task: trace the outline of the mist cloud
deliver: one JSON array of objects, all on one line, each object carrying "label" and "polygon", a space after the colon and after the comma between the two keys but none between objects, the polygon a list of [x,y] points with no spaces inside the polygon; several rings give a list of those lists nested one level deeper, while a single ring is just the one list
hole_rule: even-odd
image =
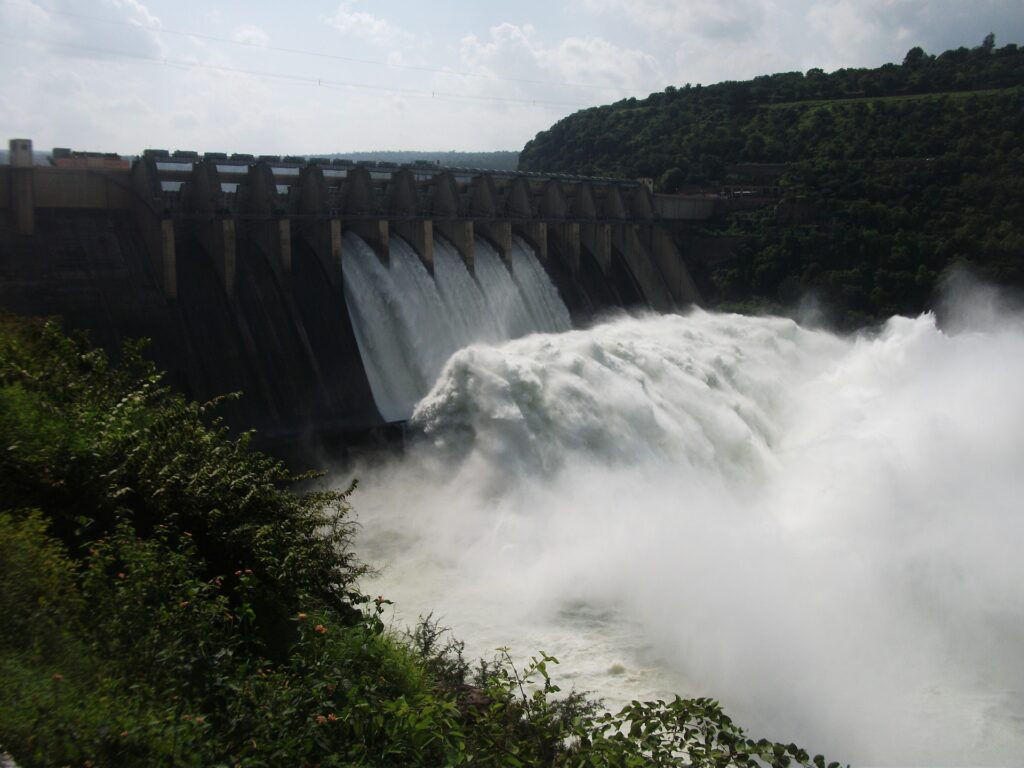
[{"label": "mist cloud", "polygon": [[413,419],[429,440],[397,464],[361,470],[362,490],[354,500],[364,528],[359,550],[386,568],[375,589],[396,598],[406,620],[432,608],[482,655],[502,643],[525,655],[542,649],[563,659],[567,683],[594,690],[616,702],[678,693],[719,697],[738,720],[759,735],[800,742],[835,759],[865,764],[1007,764],[1020,754],[1024,672],[1018,649],[1024,639],[1019,478],[1024,474],[1024,403],[1018,393],[1024,370],[1024,332],[1012,317],[983,330],[943,332],[933,317],[895,318],[876,334],[842,338],[785,320],[696,313],[689,316],[620,320],[585,331],[523,339],[497,348],[474,348],[458,353]]}]

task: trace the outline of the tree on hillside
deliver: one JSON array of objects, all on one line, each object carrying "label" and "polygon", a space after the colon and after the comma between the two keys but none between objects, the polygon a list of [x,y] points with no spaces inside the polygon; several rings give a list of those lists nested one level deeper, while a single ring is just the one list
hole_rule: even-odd
[{"label": "tree on hillside", "polygon": [[966,261],[982,276],[1003,284],[1024,285],[1024,49],[1012,44],[996,48],[993,33],[974,48],[962,47],[931,56],[918,45],[908,51],[902,63],[867,69],[775,73],[745,81],[670,90],[587,110],[565,118],[527,144],[520,157],[520,169],[577,172],[594,168],[607,175],[654,177],[659,191],[675,192],[685,184],[714,189],[725,184],[725,168],[744,163],[787,163],[777,185],[784,197],[770,208],[734,212],[704,224],[702,234],[710,237],[722,233],[747,237],[732,262],[711,269],[705,293],[738,308],[773,308],[804,291],[813,291],[834,306],[838,324],[854,326],[882,318],[893,312],[916,313],[927,307],[936,279],[955,264]]},{"label": "tree on hillside", "polygon": [[917,67],[927,62],[928,58],[926,53],[921,47],[915,46],[908,51],[903,61],[903,66],[908,67]]}]

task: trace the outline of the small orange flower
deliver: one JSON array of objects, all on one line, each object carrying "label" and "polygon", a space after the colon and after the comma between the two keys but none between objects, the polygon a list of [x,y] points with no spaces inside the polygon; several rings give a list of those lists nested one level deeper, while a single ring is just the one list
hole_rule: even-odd
[{"label": "small orange flower", "polygon": [[238,577],[242,575],[242,571],[240,570],[236,570],[234,573],[235,576]]},{"label": "small orange flower", "polygon": [[297,619],[300,621],[305,621],[307,617],[307,614],[303,612],[299,612],[297,615]]},{"label": "small orange flower", "polygon": [[315,719],[317,723],[318,724],[322,725],[326,722],[326,718],[322,715],[317,715]]},{"label": "small orange flower", "polygon": [[336,722],[338,719],[337,715],[332,712],[327,715],[327,719],[332,722]]},{"label": "small orange flower", "polygon": [[188,600],[184,600],[179,603],[179,607],[184,608],[188,606],[189,605],[189,601]]},{"label": "small orange flower", "polygon": [[328,632],[328,628],[321,624],[317,624],[314,629],[317,633],[324,634]]},{"label": "small orange flower", "polygon": [[123,572],[118,572],[117,574],[117,578],[120,579],[125,579],[126,577],[125,573]]},{"label": "small orange flower", "polygon": [[126,730],[120,733],[120,737],[123,738],[127,737],[129,734],[130,733]]},{"label": "small orange flower", "polygon": [[58,682],[62,681],[64,679],[62,674],[58,673],[54,673],[52,676],[53,681]]}]

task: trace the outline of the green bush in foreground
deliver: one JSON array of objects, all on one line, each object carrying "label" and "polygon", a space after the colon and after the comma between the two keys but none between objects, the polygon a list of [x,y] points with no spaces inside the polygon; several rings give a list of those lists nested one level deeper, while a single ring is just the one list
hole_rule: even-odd
[{"label": "green bush in foreground", "polygon": [[632,704],[617,714],[598,714],[597,705],[576,692],[562,697],[547,671],[554,659],[543,655],[517,670],[507,654],[471,670],[457,644],[428,619],[406,638],[387,632],[379,617],[387,600],[366,598],[355,586],[362,569],[350,550],[349,491],[296,492],[289,472],[209,421],[205,409],[169,392],[133,346],[115,368],[104,355],[62,335],[56,324],[0,317],[0,671],[0,745],[22,766],[220,766],[473,765],[478,766],[819,765],[797,746],[750,741],[710,699]]}]

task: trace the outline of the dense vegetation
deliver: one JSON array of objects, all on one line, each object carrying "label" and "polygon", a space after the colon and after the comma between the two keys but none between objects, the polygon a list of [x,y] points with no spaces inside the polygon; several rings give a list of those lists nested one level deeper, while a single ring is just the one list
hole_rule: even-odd
[{"label": "dense vegetation", "polygon": [[446,167],[463,167],[496,170],[516,170],[520,154],[514,151],[470,152],[445,151],[441,152],[413,151],[368,151],[334,154],[328,156],[363,161],[375,161],[396,164],[413,163],[418,161],[431,163]]},{"label": "dense vegetation", "polygon": [[388,631],[380,619],[386,600],[362,595],[356,585],[362,570],[349,548],[348,491],[296,491],[286,469],[208,422],[207,410],[169,392],[132,346],[119,367],[51,323],[0,318],[0,684],[0,745],[22,766],[216,766],[473,765],[479,766],[808,765],[825,766],[796,746],[749,740],[710,699],[634,703],[617,714],[599,714],[595,703],[576,693],[561,697],[548,672],[553,659],[542,655],[518,670],[507,654],[471,669],[459,645],[427,619],[407,636]]},{"label": "dense vegetation", "polygon": [[[942,271],[965,261],[986,278],[1004,285],[1024,285],[1024,50],[1013,44],[997,49],[991,35],[978,48],[957,48],[932,57],[917,47],[909,51],[901,65],[888,64],[879,68],[784,73],[703,87],[691,85],[576,113],[529,141],[520,157],[522,169],[655,178],[659,192],[726,193],[725,214],[706,224],[703,234],[734,236],[736,259],[713,268],[706,286],[714,303],[777,308],[811,292],[822,298],[840,324],[852,327],[897,313],[915,313],[926,307]],[[736,189],[762,201],[765,206],[734,205]]]}]

